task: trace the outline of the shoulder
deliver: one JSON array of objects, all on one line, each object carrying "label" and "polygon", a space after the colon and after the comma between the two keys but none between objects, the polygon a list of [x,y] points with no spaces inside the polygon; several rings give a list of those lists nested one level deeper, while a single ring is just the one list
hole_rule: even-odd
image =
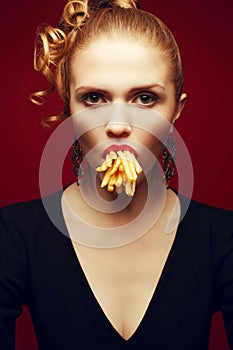
[{"label": "shoulder", "polygon": [[208,226],[215,230],[218,229],[233,229],[233,210],[228,210],[206,204],[193,199],[190,200],[183,196],[179,195],[182,211],[185,212],[184,217],[195,225],[203,225]]},{"label": "shoulder", "polygon": [[60,200],[62,192],[60,191],[41,199],[41,198],[28,201],[15,203],[4,207],[0,208],[0,219],[1,227],[6,229],[8,232],[12,231],[16,231],[19,233],[31,232],[37,228],[51,224],[50,216],[48,212],[47,207],[54,208],[60,217]]},{"label": "shoulder", "polygon": [[180,225],[183,229],[183,231],[188,238],[187,239],[192,241],[193,246],[198,246],[200,250],[206,248],[212,256],[212,262],[215,267],[219,265],[226,255],[233,254],[233,211],[216,207],[193,200],[189,201],[185,197],[181,196],[180,199],[181,203],[181,207],[187,209]]},{"label": "shoulder", "polygon": [[36,214],[37,212],[39,216],[42,212],[42,200],[40,199],[36,199],[32,200],[23,202],[18,202],[5,206],[3,206],[0,210],[1,214],[1,218],[5,219],[6,220],[21,221],[25,223],[26,223],[25,220]]}]

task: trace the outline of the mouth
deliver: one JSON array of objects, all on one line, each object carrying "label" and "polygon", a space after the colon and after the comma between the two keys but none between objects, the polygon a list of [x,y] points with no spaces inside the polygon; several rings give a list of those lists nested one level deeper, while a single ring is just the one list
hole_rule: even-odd
[{"label": "mouth", "polygon": [[136,183],[138,176],[142,173],[142,169],[136,158],[137,152],[130,146],[125,144],[119,145],[113,144],[105,149],[103,156],[106,156],[102,164],[96,168],[96,172],[104,172],[104,176],[101,183],[101,188],[107,187],[107,191],[112,192],[115,190],[117,193],[121,193],[123,188],[124,188],[126,194],[131,197],[134,196],[135,191],[136,187]]},{"label": "mouth", "polygon": [[114,144],[110,146],[105,149],[103,153],[103,158],[105,158],[107,154],[111,152],[111,151],[115,152],[122,151],[129,151],[133,154],[134,154],[135,157],[137,157],[137,153],[135,149],[130,146],[126,144],[116,145],[118,144]]}]

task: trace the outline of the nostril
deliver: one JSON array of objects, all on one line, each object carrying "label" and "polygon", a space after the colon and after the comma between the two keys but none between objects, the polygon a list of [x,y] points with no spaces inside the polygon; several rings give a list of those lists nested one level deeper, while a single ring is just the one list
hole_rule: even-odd
[{"label": "nostril", "polygon": [[131,134],[127,132],[123,132],[119,133],[107,131],[108,138],[109,137],[126,137],[130,135]]}]

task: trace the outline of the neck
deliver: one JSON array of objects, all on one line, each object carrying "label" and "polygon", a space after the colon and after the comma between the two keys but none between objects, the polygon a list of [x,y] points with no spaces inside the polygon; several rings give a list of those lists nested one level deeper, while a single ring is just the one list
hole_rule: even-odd
[{"label": "neck", "polygon": [[[88,172],[83,179],[80,188],[81,196],[88,206],[96,212],[101,213],[105,216],[105,220],[113,223],[117,221],[117,225],[121,224],[125,224],[131,221],[139,215],[147,205],[147,211],[153,212],[160,211],[165,202],[165,187],[162,185],[161,176],[156,166],[145,176],[143,173],[138,179],[135,193],[133,197],[129,197],[123,192],[119,194],[116,191],[112,192],[108,192],[106,188],[100,188],[101,180],[96,175],[96,173]],[[149,200],[150,205],[147,204]]]}]

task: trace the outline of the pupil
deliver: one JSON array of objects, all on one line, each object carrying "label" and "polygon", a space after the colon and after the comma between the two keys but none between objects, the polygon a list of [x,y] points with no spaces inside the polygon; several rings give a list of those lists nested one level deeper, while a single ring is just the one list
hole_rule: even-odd
[{"label": "pupil", "polygon": [[147,95],[142,95],[141,98],[142,102],[148,102],[149,100],[149,96]]},{"label": "pupil", "polygon": [[90,97],[92,102],[98,102],[99,98],[99,96],[97,95],[91,95],[91,97]]}]

